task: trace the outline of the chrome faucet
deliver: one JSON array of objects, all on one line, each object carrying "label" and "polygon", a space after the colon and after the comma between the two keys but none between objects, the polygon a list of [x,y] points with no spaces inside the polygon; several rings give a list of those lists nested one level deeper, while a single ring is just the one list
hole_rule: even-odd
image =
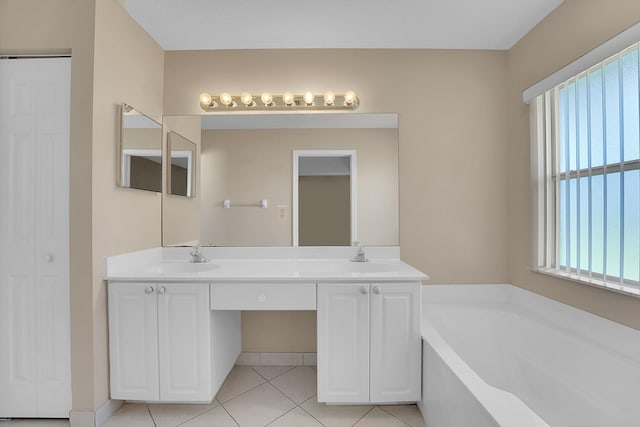
[{"label": "chrome faucet", "polygon": [[190,254],[192,259],[191,260],[192,263],[204,263],[209,262],[209,258],[208,260],[202,253],[199,246],[195,246],[194,245],[193,250]]},{"label": "chrome faucet", "polygon": [[359,241],[353,241],[353,246],[357,247],[355,255],[349,260],[352,262],[367,262],[368,260],[365,255],[365,252],[363,247],[360,243]]}]

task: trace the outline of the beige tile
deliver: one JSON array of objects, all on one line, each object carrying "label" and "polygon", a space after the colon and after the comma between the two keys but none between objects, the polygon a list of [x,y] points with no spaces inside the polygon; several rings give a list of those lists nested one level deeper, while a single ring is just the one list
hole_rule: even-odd
[{"label": "beige tile", "polygon": [[303,365],[303,353],[260,353],[260,365],[271,366],[299,366]]},{"label": "beige tile", "polygon": [[320,421],[325,427],[351,427],[369,411],[371,410],[372,406],[368,405],[327,405],[323,403],[318,403],[316,397],[312,397],[301,405],[301,408],[310,414],[316,419]]},{"label": "beige tile", "polygon": [[259,374],[267,380],[270,380],[294,368],[294,366],[254,366],[253,369]]},{"label": "beige tile", "polygon": [[381,409],[376,407],[369,412],[359,421],[353,427],[405,427],[408,425],[392,415],[386,412]]},{"label": "beige tile", "polygon": [[0,420],[0,427],[69,427],[69,420],[65,419],[16,419],[12,420]]},{"label": "beige tile", "polygon": [[263,427],[276,419],[295,407],[294,403],[269,383],[262,385],[243,395],[223,404],[224,407],[239,425],[243,427]]},{"label": "beige tile", "polygon": [[386,406],[380,406],[380,408],[389,413],[395,416],[412,427],[424,427],[425,423],[422,415],[416,405],[390,405]]},{"label": "beige tile", "polygon": [[212,404],[148,404],[149,410],[155,423],[156,427],[174,427],[210,410],[220,405],[215,399]]},{"label": "beige tile", "polygon": [[322,427],[322,424],[317,421],[310,415],[300,408],[296,407],[281,417],[277,419],[272,423],[267,426],[271,427]]},{"label": "beige tile", "polygon": [[124,403],[120,409],[113,416],[112,415],[102,427],[153,427],[155,426],[146,404],[138,404]]},{"label": "beige tile", "polygon": [[299,366],[277,377],[270,381],[272,385],[273,385],[281,391],[288,397],[299,404],[305,401],[317,393],[317,372],[310,367]]},{"label": "beige tile", "polygon": [[240,353],[240,354],[237,359],[235,364],[238,365],[259,365],[260,363],[260,353]]},{"label": "beige tile", "polygon": [[303,356],[303,365],[306,366],[317,366],[317,353],[304,353]]},{"label": "beige tile", "polygon": [[248,366],[235,366],[223,384],[216,398],[219,402],[224,403],[266,382],[265,379]]},{"label": "beige tile", "polygon": [[185,423],[180,425],[180,427],[238,427],[238,425],[226,411],[222,406],[219,406],[214,409],[208,411],[203,414],[196,417]]}]

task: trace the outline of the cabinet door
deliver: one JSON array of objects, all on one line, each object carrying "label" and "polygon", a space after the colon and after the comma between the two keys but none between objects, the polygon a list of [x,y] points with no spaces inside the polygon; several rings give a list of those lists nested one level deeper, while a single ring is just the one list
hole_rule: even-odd
[{"label": "cabinet door", "polygon": [[412,402],[420,400],[421,384],[420,379],[421,359],[420,314],[420,283],[400,284],[387,284],[373,283],[371,287],[371,351],[370,394],[372,403]]},{"label": "cabinet door", "polygon": [[148,400],[159,400],[158,363],[158,338],[156,285],[145,283],[126,283],[109,283],[108,288],[109,333],[110,355],[110,375],[111,399]]},{"label": "cabinet door", "polygon": [[318,284],[317,313],[318,353],[318,401],[336,403],[369,403],[369,284],[350,284]]},{"label": "cabinet door", "polygon": [[184,284],[158,284],[158,291],[160,399],[169,402],[192,401],[209,402],[213,399],[211,381],[211,356],[209,292],[209,284]]}]

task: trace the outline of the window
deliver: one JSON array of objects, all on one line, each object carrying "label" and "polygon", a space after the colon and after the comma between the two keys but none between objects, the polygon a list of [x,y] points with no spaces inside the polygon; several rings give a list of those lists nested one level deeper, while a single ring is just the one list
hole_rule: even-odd
[{"label": "window", "polygon": [[532,100],[533,165],[537,187],[537,237],[536,260],[537,270],[561,275],[581,281],[640,296],[640,46],[636,44],[571,78]]}]

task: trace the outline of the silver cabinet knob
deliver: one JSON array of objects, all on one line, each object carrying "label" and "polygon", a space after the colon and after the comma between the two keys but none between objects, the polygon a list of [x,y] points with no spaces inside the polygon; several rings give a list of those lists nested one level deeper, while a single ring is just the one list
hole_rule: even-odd
[{"label": "silver cabinet knob", "polygon": [[373,289],[374,294],[379,295],[381,292],[381,290],[379,286],[375,286]]},{"label": "silver cabinet knob", "polygon": [[368,287],[366,286],[362,286],[360,289],[361,294],[363,295],[367,295],[368,293]]},{"label": "silver cabinet knob", "polygon": [[153,289],[154,290],[152,286],[147,286],[144,291],[146,294],[150,294],[153,293]]},{"label": "silver cabinet knob", "polygon": [[164,286],[160,286],[158,290],[158,293],[161,295],[165,293],[166,291],[165,287]]},{"label": "silver cabinet knob", "polygon": [[54,258],[53,255],[49,254],[44,256],[44,261],[48,263],[54,262],[53,261]]}]

